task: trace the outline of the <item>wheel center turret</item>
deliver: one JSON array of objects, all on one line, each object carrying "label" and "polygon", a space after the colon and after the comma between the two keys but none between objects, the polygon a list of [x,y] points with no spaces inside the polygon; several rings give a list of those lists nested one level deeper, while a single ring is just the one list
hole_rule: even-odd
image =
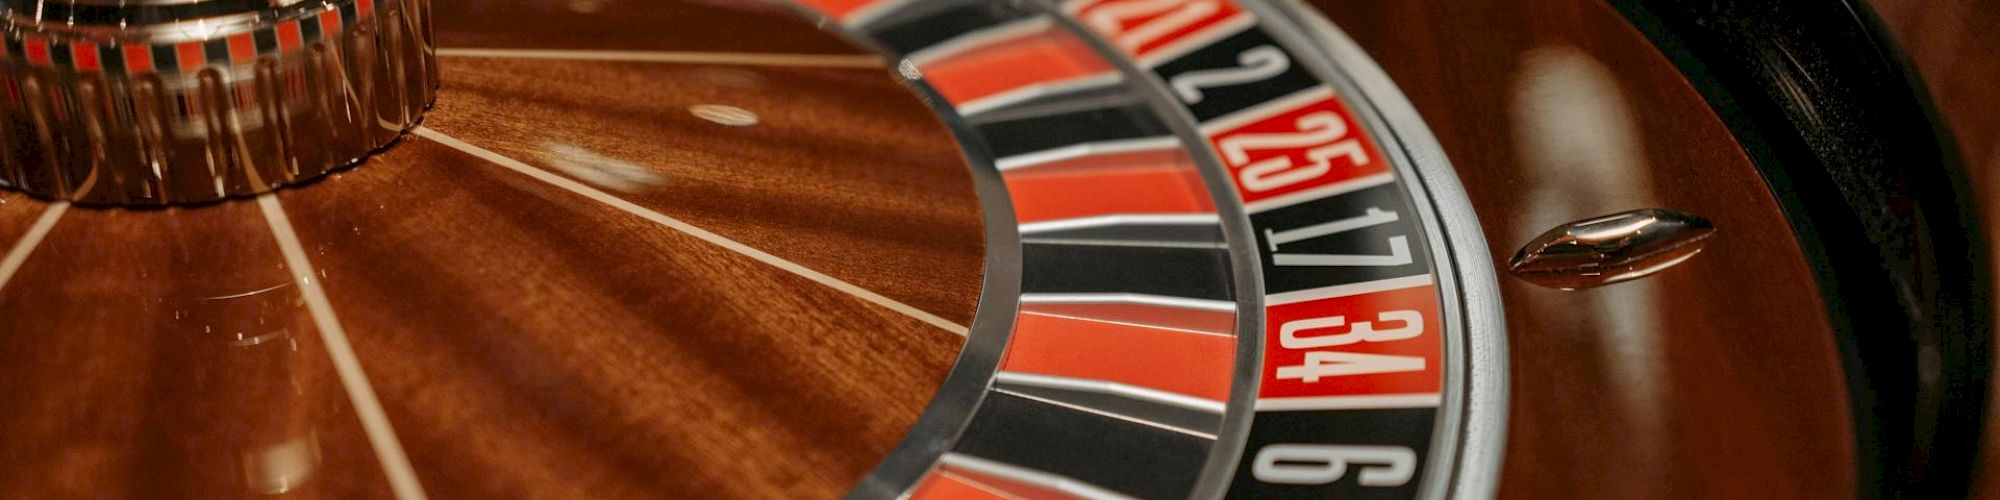
[{"label": "wheel center turret", "polygon": [[434,97],[438,80],[425,0],[0,0],[4,7],[4,94],[0,103],[0,185],[44,197],[96,204],[143,206],[202,202],[259,193],[308,180],[359,162],[415,126]]}]

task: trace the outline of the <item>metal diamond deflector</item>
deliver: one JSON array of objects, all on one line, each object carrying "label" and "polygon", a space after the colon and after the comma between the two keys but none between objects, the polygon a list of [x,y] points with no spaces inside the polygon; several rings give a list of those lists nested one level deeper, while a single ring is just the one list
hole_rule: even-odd
[{"label": "metal diamond deflector", "polygon": [[1716,230],[1708,220],[1686,213],[1662,209],[1641,209],[1565,224],[1545,233],[1526,244],[1510,261],[1509,269],[1515,276],[1533,283],[1557,289],[1573,290],[1611,284],[1649,276],[1687,260],[1700,252],[1706,240],[1713,236]]}]

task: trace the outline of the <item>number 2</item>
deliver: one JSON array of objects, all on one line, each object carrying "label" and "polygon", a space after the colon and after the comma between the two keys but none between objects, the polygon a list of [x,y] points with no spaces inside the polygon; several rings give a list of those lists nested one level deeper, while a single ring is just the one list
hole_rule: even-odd
[{"label": "number 2", "polygon": [[1204,100],[1203,88],[1245,84],[1277,76],[1290,68],[1291,62],[1285,54],[1274,46],[1262,45],[1245,51],[1238,56],[1239,67],[1191,71],[1172,78],[1169,84],[1187,104],[1196,104]]}]

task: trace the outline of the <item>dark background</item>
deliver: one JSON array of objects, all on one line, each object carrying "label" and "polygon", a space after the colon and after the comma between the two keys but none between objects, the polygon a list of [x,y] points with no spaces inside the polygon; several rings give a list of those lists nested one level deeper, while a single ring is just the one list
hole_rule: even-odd
[{"label": "dark background", "polygon": [[[2000,178],[1994,174],[2000,170],[2000,0],[1869,0],[1871,4],[1897,37],[1922,77],[1951,130],[1970,173],[1989,229],[2000,219]],[[2000,499],[2000,407],[1991,406],[1987,414],[1987,429],[1976,497],[1987,500]],[[2000,234],[2000,230],[1988,232],[1989,239]]]},{"label": "dark background", "polygon": [[[1966,162],[1989,229],[2000,219],[2000,143],[2000,0],[1871,0],[1876,12],[1894,33],[1922,76],[1958,143],[1958,150]],[[2000,406],[1991,406],[1986,415],[1986,434],[1976,498],[2000,498]],[[1999,229],[1987,233],[2000,245]]]}]

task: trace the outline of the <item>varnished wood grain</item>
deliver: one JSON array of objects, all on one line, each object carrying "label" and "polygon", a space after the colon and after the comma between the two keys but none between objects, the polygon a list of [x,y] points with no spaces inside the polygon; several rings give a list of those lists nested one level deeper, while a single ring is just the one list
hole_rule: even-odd
[{"label": "varnished wood grain", "polygon": [[[961,154],[932,113],[882,70],[765,68],[669,64],[460,59],[444,74],[445,94],[427,126],[527,163],[549,168],[555,147],[579,147],[651,170],[658,177],[614,194],[915,306],[963,325],[969,323],[978,290],[983,242],[978,206]],[[756,125],[730,126],[699,118],[690,109],[721,104],[756,114]]]},{"label": "varnished wood grain", "polygon": [[[191,210],[70,210],[0,293],[0,391],[7,401],[0,413],[0,498],[264,498],[277,492],[288,498],[387,498],[385,480],[255,205],[237,202]],[[20,219],[38,217],[47,204],[16,200],[0,208],[0,227],[18,228]],[[272,479],[290,479],[291,485],[279,492]],[[8,232],[8,247],[19,233]]]},{"label": "varnished wood grain", "polygon": [[[338,319],[392,423],[418,479],[432,498],[833,497],[845,491],[900,439],[946,373],[964,339],[947,331],[427,139],[410,137],[355,169],[278,194]],[[255,203],[233,202],[171,211],[73,210],[0,296],[0,394],[35,402],[0,409],[0,498],[232,498],[254,494],[242,464],[274,441],[309,440],[321,454],[311,476],[285,494],[293,497],[386,498],[387,484]],[[647,207],[957,322],[969,322],[981,275],[983,233],[966,166],[935,117],[882,69],[826,70],[445,58],[445,89],[426,123],[436,131],[567,176],[546,154],[557,143],[648,169],[660,182],[614,192]],[[762,2],[651,3],[604,1],[586,16],[576,2],[438,2],[440,45],[558,49],[849,53],[855,49]],[[11,245],[48,205],[0,194],[0,245]],[[732,105],[758,114],[757,125],[735,128],[691,115],[695,104]],[[196,323],[283,331],[282,339],[231,350],[234,332],[189,329]],[[199,301],[254,290],[246,299]]]},{"label": "varnished wood grain", "polygon": [[433,2],[433,22],[440,48],[510,48],[590,50],[643,50],[697,52],[767,52],[817,54],[850,54],[862,52],[831,34],[815,29],[809,22],[791,15],[781,3],[761,0],[439,0]]},{"label": "varnished wood grain", "polygon": [[328,188],[296,191],[284,199],[307,247],[313,248],[329,291],[428,489],[443,497],[544,496],[636,499],[673,491],[723,497],[825,497],[845,489],[887,452],[936,389],[961,341],[956,336],[432,142],[413,138],[366,169],[326,181]]},{"label": "varnished wood grain", "polygon": [[[1650,279],[1577,292],[1561,292],[1502,275],[1502,290],[1509,320],[1511,411],[1500,496],[1508,498],[1840,498],[1854,495],[1852,432],[1834,341],[1803,258],[1766,187],[1725,128],[1668,61],[1609,7],[1597,2],[1554,0],[1434,2],[1380,2],[1324,0],[1314,2],[1363,45],[1409,96],[1439,138],[1470,193],[1499,266],[1521,244],[1554,224],[1628,209],[1658,207],[1687,211],[1713,220],[1720,231],[1703,253]],[[1602,63],[1615,77],[1642,135],[1643,165],[1604,165],[1560,175],[1524,163],[1512,117],[1511,101],[1527,50],[1556,46],[1570,47]],[[1574,188],[1592,185],[1571,176],[1621,176],[1596,185],[1651,187],[1620,191]]]},{"label": "varnished wood grain", "polygon": [[4,258],[4,254],[29,228],[47,207],[45,203],[38,202],[22,194],[11,191],[0,191],[0,258]]},{"label": "varnished wood grain", "polygon": [[[436,498],[826,497],[841,493],[900,438],[947,369],[960,340],[943,331],[428,140],[414,137],[362,167],[280,196],[426,488]],[[1852,493],[1850,428],[1832,345],[1799,252],[1751,167],[1671,66],[1601,4],[1550,0],[1400,3],[1320,1],[1393,74],[1436,130],[1471,191],[1499,261],[1550,223],[1599,214],[1531,209],[1544,179],[1526,174],[1508,126],[1508,84],[1526,48],[1570,44],[1612,66],[1641,115],[1651,194],[1591,200],[1605,212],[1659,205],[1711,217],[1723,231],[1702,256],[1647,282],[1649,302],[1618,305],[1616,291],[1557,292],[1508,279],[1514,396],[1503,495],[1515,498],[1838,498]],[[185,211],[76,211],[0,297],[0,393],[38,403],[0,411],[0,491],[7,495],[145,497],[171,491],[206,498],[242,495],[241,452],[310,428],[324,459],[299,496],[378,497],[387,494],[375,465],[252,204],[231,203]],[[805,70],[447,58],[444,91],[429,127],[546,169],[550,144],[572,145],[647,168],[663,182],[621,196],[961,323],[968,320],[980,276],[978,213],[957,154],[932,117],[879,70]],[[437,24],[443,46],[636,50],[849,52],[833,38],[725,1],[721,8],[605,1],[590,15],[561,2],[439,4]],[[184,330],[168,301],[276,287],[233,317],[268,313],[301,347],[266,359],[216,359],[212,334]],[[1652,351],[1606,334],[1633,306],[1648,310]],[[693,117],[689,106],[730,105],[758,113],[758,125],[737,129]],[[1652,397],[1635,401],[1623,363],[1638,358],[1663,367]],[[0,243],[11,242],[39,210],[39,202],[0,203]]]}]

